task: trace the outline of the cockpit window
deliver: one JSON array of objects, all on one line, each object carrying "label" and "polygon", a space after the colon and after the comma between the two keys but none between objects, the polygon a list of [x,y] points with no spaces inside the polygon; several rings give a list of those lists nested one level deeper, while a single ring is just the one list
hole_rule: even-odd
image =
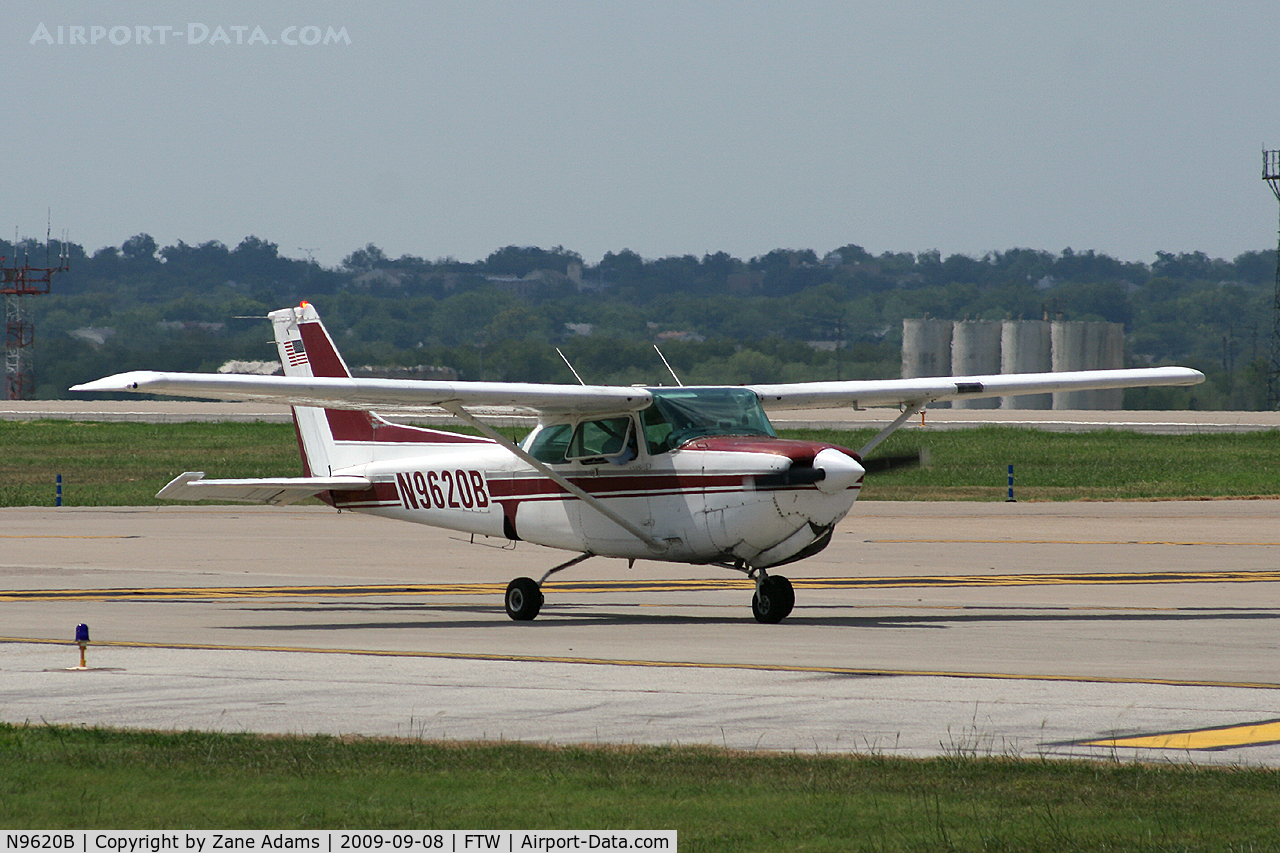
[{"label": "cockpit window", "polygon": [[746,388],[649,388],[655,402],[641,414],[644,432],[650,454],[665,452],[696,438],[715,435],[760,436],[776,436],[757,395]]},{"label": "cockpit window", "polygon": [[524,443],[524,449],[537,460],[551,464],[578,462],[585,464],[598,464],[606,462],[623,465],[637,458],[637,444],[632,418],[625,416],[584,421],[573,424],[556,424],[542,427],[532,433]]},{"label": "cockpit window", "polygon": [[622,464],[636,457],[634,437],[632,433],[632,420],[630,416],[619,417],[580,422],[575,428],[570,438],[564,457],[572,461],[592,462],[609,460]]},{"label": "cockpit window", "polygon": [[[689,441],[706,436],[776,436],[757,395],[746,388],[648,388],[654,402],[640,413],[641,428],[648,455],[655,455],[675,449]],[[536,460],[551,464],[562,464],[568,462],[625,464],[637,457],[637,444],[633,421],[629,415],[550,425],[538,428],[525,440],[524,447]]]},{"label": "cockpit window", "polygon": [[524,449],[537,460],[548,464],[564,463],[572,428],[572,424],[555,424],[535,430],[524,442]]}]

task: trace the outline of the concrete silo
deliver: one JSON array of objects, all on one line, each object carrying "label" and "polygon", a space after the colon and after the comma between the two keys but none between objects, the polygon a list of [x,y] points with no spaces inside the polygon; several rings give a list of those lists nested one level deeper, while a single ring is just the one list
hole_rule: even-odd
[{"label": "concrete silo", "polygon": [[[1124,336],[1122,324],[1114,323],[1071,321],[1057,321],[1052,323],[1052,364],[1054,372],[1099,369],[1114,369],[1123,367]],[[1073,392],[1054,392],[1053,397],[1053,410],[1074,409],[1119,410],[1123,403],[1123,389]]]},{"label": "concrete silo", "polygon": [[951,340],[953,323],[949,320],[919,319],[903,319],[902,378],[911,378],[935,376],[946,376],[951,374]]},{"label": "concrete silo", "polygon": [[[1052,371],[1052,336],[1049,321],[1020,321],[1005,320],[1001,330],[1001,373],[1036,373]],[[1047,410],[1052,408],[1053,400],[1051,393],[1001,398],[1001,408]]]},{"label": "concrete silo", "polygon": [[[955,321],[952,332],[951,351],[952,375],[963,376],[999,374],[1001,369],[1001,321]],[[953,408],[979,409],[996,408],[1001,404],[998,397],[972,400],[953,400]]]}]

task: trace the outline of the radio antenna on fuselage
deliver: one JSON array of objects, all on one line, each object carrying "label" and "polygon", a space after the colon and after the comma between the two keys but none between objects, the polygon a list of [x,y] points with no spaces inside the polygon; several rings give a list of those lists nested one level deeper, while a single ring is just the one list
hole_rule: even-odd
[{"label": "radio antenna on fuselage", "polygon": [[659,348],[657,344],[652,345],[674,380],[678,386],[683,387],[683,383],[679,378]]}]

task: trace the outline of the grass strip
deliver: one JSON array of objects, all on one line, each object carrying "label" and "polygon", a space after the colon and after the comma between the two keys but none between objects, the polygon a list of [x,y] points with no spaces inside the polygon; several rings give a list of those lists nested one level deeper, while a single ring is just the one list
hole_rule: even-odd
[{"label": "grass strip", "polygon": [[154,496],[163,485],[185,470],[207,470],[211,476],[255,477],[301,476],[301,465],[292,424],[188,423],[165,424],[38,420],[0,422],[0,506],[53,506],[56,475],[63,476],[63,504],[69,506],[137,506],[161,504]]},{"label": "grass strip", "polygon": [[[871,457],[928,450],[929,464],[868,477],[860,500],[1004,500],[1007,495],[1007,468],[1014,465],[1016,499],[1020,501],[1173,499],[1280,496],[1280,483],[1273,473],[1280,460],[1280,431],[1228,434],[1155,435],[1109,430],[1075,433],[1052,433],[1035,429],[992,426],[961,430],[900,431],[871,453]],[[786,436],[837,443],[855,449],[872,436],[874,431],[787,430]]]},{"label": "grass strip", "polygon": [[[898,432],[872,455],[929,451],[928,465],[868,476],[862,500],[1005,500],[1008,464],[1015,465],[1015,497],[1020,501],[1169,499],[1280,496],[1280,431],[1234,434],[1149,435],[1109,430],[1083,433],[1051,433],[1026,428],[986,427],[967,430]],[[264,423],[187,423],[159,424],[41,420],[0,422],[0,506],[53,506],[56,474],[64,477],[64,506],[156,506],[155,493],[179,472],[204,469],[210,477],[299,476],[302,471],[292,425]],[[784,430],[785,437],[826,441],[852,448],[860,447],[875,431]]]},{"label": "grass strip", "polygon": [[167,734],[83,728],[0,725],[0,825],[6,828],[166,828],[677,829],[682,851],[795,850],[1271,850],[1280,845],[1280,774],[1274,770],[983,758],[961,753],[925,760],[869,756],[734,753],[705,747],[550,747],[513,743],[481,744],[198,733]]}]

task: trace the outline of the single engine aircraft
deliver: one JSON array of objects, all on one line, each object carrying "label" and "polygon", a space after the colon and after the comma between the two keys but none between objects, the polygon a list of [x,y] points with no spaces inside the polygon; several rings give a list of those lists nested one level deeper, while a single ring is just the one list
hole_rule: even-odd
[{"label": "single engine aircraft", "polygon": [[[184,472],[158,492],[160,499],[262,502],[283,505],[314,495],[331,506],[483,536],[528,541],[577,554],[536,579],[517,577],[507,588],[504,607],[512,620],[533,620],[544,603],[542,586],[550,576],[594,556],[705,565],[740,571],[755,581],[751,612],[760,623],[778,623],[791,612],[795,599],[792,583],[772,569],[816,554],[829,543],[835,526],[850,510],[863,484],[866,454],[931,402],[1075,390],[1194,385],[1205,379],[1199,371],[1180,367],[1025,374],[696,387],[635,387],[353,378],[313,305],[270,312],[284,376],[261,376],[133,371],[78,385],[72,391],[139,393],[274,403],[291,406],[302,457],[303,477],[207,480],[203,472]],[[765,410],[896,405],[901,414],[858,451],[831,444],[778,438]],[[516,406],[537,413],[537,426],[518,444],[501,435],[474,412],[486,406]],[[481,437],[392,422],[384,417],[442,410],[477,428]]]}]

